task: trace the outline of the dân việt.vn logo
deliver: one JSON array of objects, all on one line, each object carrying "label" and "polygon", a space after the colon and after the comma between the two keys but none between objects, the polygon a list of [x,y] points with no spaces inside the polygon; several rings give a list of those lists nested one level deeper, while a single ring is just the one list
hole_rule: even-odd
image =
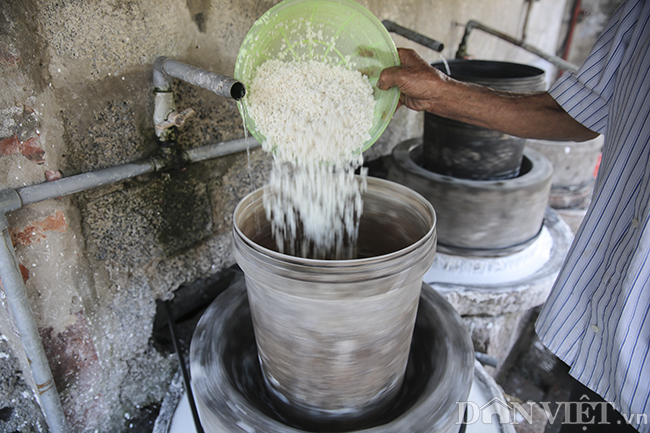
[{"label": "d\u00e2n vi\u1ec7t.vn logo", "polygon": [[578,402],[527,402],[523,403],[506,401],[496,396],[482,406],[472,401],[456,402],[458,410],[458,420],[456,424],[509,424],[513,425],[526,423],[533,424],[533,411],[536,404],[541,407],[549,424],[559,423],[564,424],[620,424],[624,422],[633,425],[645,425],[649,422],[647,414],[622,414],[623,420],[608,420],[607,402],[593,402],[584,394]]}]

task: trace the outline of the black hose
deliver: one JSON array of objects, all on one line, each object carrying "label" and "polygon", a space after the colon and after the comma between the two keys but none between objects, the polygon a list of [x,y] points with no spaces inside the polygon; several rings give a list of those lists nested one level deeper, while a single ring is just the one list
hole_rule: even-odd
[{"label": "black hose", "polygon": [[173,319],[171,309],[169,305],[169,301],[165,301],[164,304],[168,319],[169,328],[176,354],[177,354],[189,403],[197,433],[205,433],[201,425],[192,390],[188,371],[186,367],[182,353],[179,347],[178,341],[175,332]]}]

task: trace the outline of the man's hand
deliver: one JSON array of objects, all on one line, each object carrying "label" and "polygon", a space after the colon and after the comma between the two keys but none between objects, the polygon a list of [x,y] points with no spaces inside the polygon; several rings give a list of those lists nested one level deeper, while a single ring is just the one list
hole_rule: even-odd
[{"label": "man's hand", "polygon": [[595,138],[599,135],[579,123],[568,114],[563,109],[547,92],[505,92],[476,84],[457,81],[431,66],[414,51],[409,49],[398,49],[401,66],[384,69],[381,73],[377,84],[379,88],[385,90],[396,86],[401,90],[400,103],[415,111],[425,111],[444,117],[524,138],[582,141]]},{"label": "man's hand", "polygon": [[398,51],[401,62],[401,66],[388,68],[382,71],[377,84],[380,89],[386,90],[396,86],[401,90],[400,104],[406,105],[410,109],[418,111],[432,111],[440,91],[448,79],[448,77],[425,61],[414,51],[410,49],[399,48]]}]

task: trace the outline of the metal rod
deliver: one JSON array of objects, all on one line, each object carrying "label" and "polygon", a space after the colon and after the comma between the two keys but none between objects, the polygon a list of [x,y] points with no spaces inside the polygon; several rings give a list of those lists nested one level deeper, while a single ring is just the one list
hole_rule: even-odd
[{"label": "metal rod", "polygon": [[185,364],[183,355],[180,349],[175,332],[174,323],[169,301],[165,301],[164,304],[168,319],[168,324],[174,348],[178,358],[181,371],[183,378],[184,384],[197,433],[204,433],[200,420],[196,406],[192,390],[190,377]]},{"label": "metal rod", "polygon": [[[38,398],[50,429],[54,433],[65,433],[69,431],[61,403],[47,359],[42,342],[29,302],[24,283],[6,224],[4,224],[0,241],[0,274],[2,282],[14,320],[15,325],[18,331],[29,362],[38,393]],[[3,213],[0,218],[7,219]]]},{"label": "metal rod", "polygon": [[404,37],[421,45],[429,48],[435,51],[440,52],[444,49],[444,44],[407,28],[401,26],[389,20],[385,20],[381,22],[386,28],[390,32],[392,32]]},{"label": "metal rod", "polygon": [[510,43],[520,47],[548,61],[563,70],[576,71],[578,70],[578,66],[559,57],[545,52],[538,48],[527,43],[474,20],[469,20],[466,25],[464,34],[456,54],[457,59],[467,58],[467,46],[469,35],[473,29],[478,29],[490,34]]}]

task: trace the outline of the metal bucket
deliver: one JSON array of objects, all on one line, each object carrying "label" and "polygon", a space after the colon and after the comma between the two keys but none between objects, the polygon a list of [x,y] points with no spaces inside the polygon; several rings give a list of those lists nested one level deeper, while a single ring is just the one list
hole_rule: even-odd
[{"label": "metal bucket", "polygon": [[323,426],[357,425],[381,412],[400,389],[406,368],[423,276],[433,262],[436,244],[436,218],[432,205],[419,194],[399,184],[375,178],[368,178],[357,244],[358,258],[350,260],[323,260],[305,259],[278,253],[271,238],[270,224],[266,219],[262,202],[263,188],[253,192],[240,202],[234,212],[234,255],[245,276],[259,358],[265,383],[277,405],[293,418],[316,422]]},{"label": "metal bucket", "polygon": [[[481,180],[509,179],[518,176],[523,157],[523,150],[527,140],[496,131],[445,118],[429,113],[425,113],[423,144],[423,167],[433,172],[462,179]],[[453,60],[449,62],[450,77],[461,81],[484,85],[498,90],[513,91],[529,91],[544,90],[546,85],[543,70],[532,66],[506,62],[474,60]],[[443,63],[434,63],[433,66],[446,73],[446,69]]]}]

